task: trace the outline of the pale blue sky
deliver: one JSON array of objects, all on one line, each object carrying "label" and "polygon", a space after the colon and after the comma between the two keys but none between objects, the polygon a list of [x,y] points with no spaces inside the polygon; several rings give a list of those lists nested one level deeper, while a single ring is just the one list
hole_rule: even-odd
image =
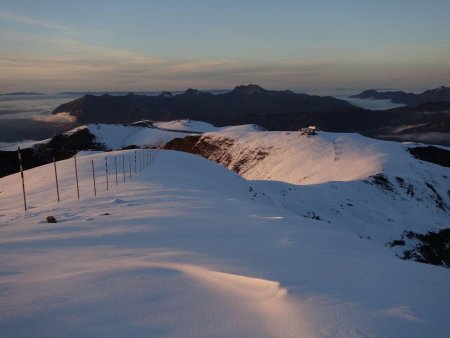
[{"label": "pale blue sky", "polygon": [[247,1],[182,0],[148,1],[10,1],[0,0],[0,91],[23,90],[57,91],[64,90],[175,90],[190,87],[205,88],[230,88],[238,84],[255,83],[274,89],[314,90],[338,88],[356,88],[383,87],[412,89],[421,89],[450,84],[450,0],[385,0]]}]

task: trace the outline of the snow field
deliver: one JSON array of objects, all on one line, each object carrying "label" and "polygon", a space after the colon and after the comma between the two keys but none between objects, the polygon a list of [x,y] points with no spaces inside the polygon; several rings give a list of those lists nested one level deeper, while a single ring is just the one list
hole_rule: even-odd
[{"label": "snow field", "polygon": [[[79,155],[81,201],[76,200],[72,171],[73,159],[57,162],[61,184],[61,203],[56,203],[51,164],[25,172],[30,202],[30,212],[23,212],[19,176],[13,175],[0,179],[0,284],[0,326],[2,335],[16,337],[32,336],[189,337],[337,337],[359,336],[376,337],[447,336],[449,328],[447,312],[450,300],[448,290],[450,275],[446,269],[397,259],[385,248],[372,241],[360,240],[352,231],[335,224],[307,219],[282,208],[275,207],[276,199],[266,195],[255,184],[220,166],[197,156],[162,150],[150,167],[134,175],[131,180],[116,187],[113,181],[108,192],[103,188],[95,198],[92,193],[90,165],[92,159],[101,166],[105,156],[129,155],[133,150],[115,152]],[[55,216],[59,223],[49,224],[42,221],[50,214]],[[99,187],[106,183],[99,177]]]}]

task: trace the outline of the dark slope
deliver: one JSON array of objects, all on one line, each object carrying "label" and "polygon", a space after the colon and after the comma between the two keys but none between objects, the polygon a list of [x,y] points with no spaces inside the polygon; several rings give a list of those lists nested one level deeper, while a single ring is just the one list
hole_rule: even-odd
[{"label": "dark slope", "polygon": [[[96,141],[95,136],[91,134],[88,129],[82,129],[68,135],[60,134],[55,136],[47,143],[35,145],[33,148],[22,149],[21,151],[23,160],[23,169],[26,170],[52,162],[54,156],[57,161],[69,158],[73,156],[80,150],[105,150],[104,146]],[[19,171],[19,167],[17,151],[0,151],[0,177],[6,176],[15,173]]]},{"label": "dark slope", "polygon": [[335,113],[349,111],[357,112],[362,110],[345,101],[329,97],[312,96],[305,94],[298,94],[288,91],[272,91],[266,90],[256,85],[236,87],[233,91],[223,94],[212,94],[189,88],[185,93],[173,96],[166,93],[156,96],[149,96],[129,94],[125,96],[112,96],[108,95],[98,96],[86,95],[81,98],[59,106],[52,113],[68,112],[72,115],[76,116],[79,123],[129,123],[140,119],[169,120],[183,118],[201,119],[208,122],[229,123],[243,115],[257,115],[303,113],[313,112],[318,113]]}]

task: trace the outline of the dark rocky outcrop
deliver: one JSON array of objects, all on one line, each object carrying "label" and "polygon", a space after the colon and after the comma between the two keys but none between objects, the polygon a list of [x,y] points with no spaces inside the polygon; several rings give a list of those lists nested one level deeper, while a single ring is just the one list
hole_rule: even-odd
[{"label": "dark rocky outcrop", "polygon": [[426,147],[411,147],[407,150],[416,158],[420,160],[426,161],[450,168],[450,151],[445,149],[433,146]]},{"label": "dark rocky outcrop", "polygon": [[248,164],[249,164],[261,161],[268,156],[272,147],[260,148],[256,150],[253,148],[241,149],[238,159],[234,158],[230,148],[234,145],[236,141],[232,139],[224,137],[196,136],[186,136],[188,137],[174,139],[165,144],[161,148],[163,149],[181,151],[198,155],[220,164],[241,175],[245,174],[249,167]]},{"label": "dark rocky outcrop", "polygon": [[394,240],[388,243],[391,247],[400,246],[402,247],[408,244],[413,248],[404,251],[400,258],[407,260],[413,260],[418,262],[441,266],[449,268],[450,266],[450,229],[443,229],[436,232],[431,231],[424,234],[417,233],[412,231],[407,231],[402,235],[400,240]]},{"label": "dark rocky outcrop", "polygon": [[[62,134],[58,135],[52,138],[48,143],[37,145],[34,147],[21,150],[24,171],[25,170],[53,162],[53,156],[57,161],[69,158],[76,154],[79,150],[105,150],[104,145],[95,142],[95,136],[91,134],[88,129],[82,129],[70,135]],[[17,151],[0,151],[0,163],[3,163],[0,167],[0,177],[6,176],[15,173],[19,171],[19,167]]]}]

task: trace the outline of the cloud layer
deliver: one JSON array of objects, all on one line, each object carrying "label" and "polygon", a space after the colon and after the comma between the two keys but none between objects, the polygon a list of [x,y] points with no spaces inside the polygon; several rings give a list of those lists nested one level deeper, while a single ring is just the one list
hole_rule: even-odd
[{"label": "cloud layer", "polygon": [[32,118],[35,122],[36,121],[51,123],[66,124],[75,123],[76,121],[76,117],[71,115],[70,114],[66,112],[62,112],[54,115],[33,115]]}]

